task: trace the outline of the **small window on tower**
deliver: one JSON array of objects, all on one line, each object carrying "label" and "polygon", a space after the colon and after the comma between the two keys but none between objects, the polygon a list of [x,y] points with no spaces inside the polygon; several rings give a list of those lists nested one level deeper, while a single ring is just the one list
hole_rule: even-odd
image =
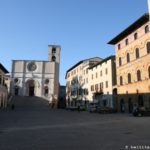
[{"label": "small window on tower", "polygon": [[55,54],[56,52],[56,48],[54,46],[52,49],[52,54]]},{"label": "small window on tower", "polygon": [[56,62],[54,61],[56,61],[56,57],[54,56],[52,56],[52,61]]}]

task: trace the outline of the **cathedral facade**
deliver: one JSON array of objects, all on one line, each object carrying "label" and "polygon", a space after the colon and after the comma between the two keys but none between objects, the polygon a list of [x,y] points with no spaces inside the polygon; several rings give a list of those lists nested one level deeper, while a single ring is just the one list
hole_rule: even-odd
[{"label": "cathedral facade", "polygon": [[59,86],[59,75],[60,55],[60,46],[56,45],[48,45],[48,59],[47,61],[39,60],[12,60],[12,65],[11,84],[11,91],[12,95],[25,96],[36,96],[44,98],[51,102],[53,101],[57,101],[58,100]]}]

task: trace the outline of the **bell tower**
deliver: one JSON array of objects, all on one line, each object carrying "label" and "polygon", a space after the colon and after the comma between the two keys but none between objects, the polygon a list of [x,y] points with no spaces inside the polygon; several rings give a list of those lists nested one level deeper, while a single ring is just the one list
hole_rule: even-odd
[{"label": "bell tower", "polygon": [[60,62],[60,48],[61,50],[60,46],[56,45],[48,45],[48,60],[52,62],[55,62],[59,64]]}]

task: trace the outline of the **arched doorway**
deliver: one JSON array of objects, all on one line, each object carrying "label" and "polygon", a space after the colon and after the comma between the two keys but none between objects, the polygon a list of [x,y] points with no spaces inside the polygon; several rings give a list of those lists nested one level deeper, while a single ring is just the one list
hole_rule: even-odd
[{"label": "arched doorway", "polygon": [[33,80],[28,80],[27,83],[28,95],[30,96],[34,96],[35,94],[35,81]]}]

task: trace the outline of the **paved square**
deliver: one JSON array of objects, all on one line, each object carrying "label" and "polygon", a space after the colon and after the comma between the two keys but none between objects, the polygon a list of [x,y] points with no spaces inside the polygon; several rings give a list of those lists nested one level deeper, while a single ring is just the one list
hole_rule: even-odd
[{"label": "paved square", "polygon": [[50,109],[46,102],[42,102],[36,98],[24,98],[20,97],[16,99],[15,106],[16,106],[14,111],[9,109],[0,112],[0,150],[115,150],[138,149],[143,148],[144,150],[150,149],[150,117],[134,117],[128,114],[92,114],[87,112],[83,112],[69,111],[58,109]]}]

